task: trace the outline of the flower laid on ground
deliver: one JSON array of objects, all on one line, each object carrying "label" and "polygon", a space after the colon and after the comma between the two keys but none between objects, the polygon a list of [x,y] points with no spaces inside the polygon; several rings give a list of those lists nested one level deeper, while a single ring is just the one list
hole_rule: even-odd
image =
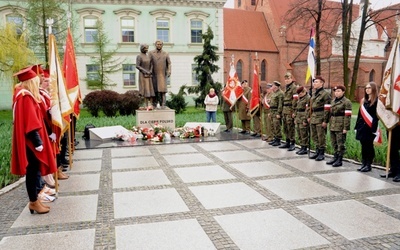
[{"label": "flower laid on ground", "polygon": [[204,135],[204,129],[203,127],[199,125],[194,128],[186,127],[180,128],[174,129],[176,130],[172,133],[176,137],[182,138],[180,139],[191,138],[200,137]]},{"label": "flower laid on ground", "polygon": [[171,134],[168,128],[166,128],[162,126],[157,123],[153,123],[155,124],[150,124],[151,128],[132,127],[133,134],[134,133],[140,136],[143,140],[149,140],[157,142],[167,142],[171,140]]},{"label": "flower laid on ground", "polygon": [[132,142],[137,140],[137,137],[135,133],[131,131],[121,131],[117,132],[115,137],[113,138],[115,139],[123,141],[130,141]]}]

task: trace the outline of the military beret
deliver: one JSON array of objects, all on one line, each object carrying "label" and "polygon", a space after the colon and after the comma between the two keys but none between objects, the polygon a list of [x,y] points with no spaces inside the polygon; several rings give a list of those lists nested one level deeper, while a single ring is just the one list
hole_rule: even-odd
[{"label": "military beret", "polygon": [[298,87],[296,92],[298,93],[296,94],[301,94],[299,93],[303,92],[304,88],[305,87],[302,86]]},{"label": "military beret", "polygon": [[283,76],[286,78],[291,78],[292,76],[293,75],[289,72],[285,72],[287,73]]},{"label": "military beret", "polygon": [[273,82],[274,84],[275,85],[279,87],[281,86],[281,83],[279,81],[275,81]]},{"label": "military beret", "polygon": [[321,76],[316,76],[314,80],[313,78],[313,83],[315,80],[319,80],[323,82],[324,83],[325,83],[325,79]]},{"label": "military beret", "polygon": [[341,85],[337,85],[339,86],[336,86],[332,89],[335,91],[338,89],[342,89],[340,90],[344,91],[346,90],[345,86]]}]

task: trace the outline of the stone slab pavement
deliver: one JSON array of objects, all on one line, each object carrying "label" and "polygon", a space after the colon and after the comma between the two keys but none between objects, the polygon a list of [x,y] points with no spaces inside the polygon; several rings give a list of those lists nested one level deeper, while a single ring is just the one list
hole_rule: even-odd
[{"label": "stone slab pavement", "polygon": [[30,214],[27,207],[28,200],[23,180],[13,189],[0,195],[0,249],[188,249],[400,249],[400,184],[378,177],[384,171],[375,169],[368,173],[356,172],[358,165],[346,161],[342,167],[334,168],[288,151],[272,147],[262,140],[249,139],[245,140],[217,141],[194,143],[150,145],[76,150],[73,157],[74,161],[68,180],[60,181],[60,191],[55,202],[48,203],[52,210],[46,215]]}]

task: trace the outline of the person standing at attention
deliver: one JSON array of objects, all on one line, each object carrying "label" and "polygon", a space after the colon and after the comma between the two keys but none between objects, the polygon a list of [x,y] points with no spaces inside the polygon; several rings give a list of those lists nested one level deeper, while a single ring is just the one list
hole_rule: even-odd
[{"label": "person standing at attention", "polygon": [[333,88],[335,99],[331,102],[330,115],[330,122],[329,120],[330,128],[330,135],[332,146],[334,150],[334,156],[331,160],[326,162],[326,164],[336,167],[342,166],[342,161],[345,150],[345,145],[347,132],[350,130],[351,117],[352,113],[352,105],[351,101],[344,96],[345,90],[345,86],[339,85]]},{"label": "person standing at attention", "polygon": [[313,141],[316,146],[316,150],[314,154],[309,156],[310,159],[314,159],[317,161],[321,161],[325,159],[326,137],[326,133],[327,125],[329,121],[329,116],[331,101],[331,97],[329,93],[324,90],[323,86],[325,82],[324,78],[320,76],[316,76],[313,80],[313,85],[314,91],[312,96],[310,100],[310,108],[309,116],[308,120],[310,125],[311,131],[311,136]]},{"label": "person standing at attention", "polygon": [[206,122],[216,122],[216,116],[217,108],[219,101],[218,95],[216,95],[215,90],[214,88],[210,88],[209,93],[206,97],[204,101],[204,103],[206,106]]},{"label": "person standing at attention", "polygon": [[[156,49],[150,53],[151,60],[151,64],[153,68],[152,75],[153,88],[155,92],[155,102],[159,101],[161,108],[165,108],[166,106],[167,81],[167,79],[171,74],[171,61],[168,53],[163,50],[163,43],[160,39],[155,42]],[[152,104],[156,105],[157,103]]]},{"label": "person standing at attention", "polygon": [[37,190],[37,173],[40,170],[42,176],[53,173],[57,171],[57,167],[54,153],[46,128],[43,115],[39,103],[42,101],[40,96],[39,89],[40,79],[31,68],[26,68],[15,74],[21,82],[16,86],[13,98],[13,113],[14,115],[13,126],[11,168],[11,173],[17,175],[26,175],[26,187],[30,202],[28,206],[32,215],[35,211],[39,214],[48,213],[50,208],[44,205],[37,199],[38,195]]},{"label": "person standing at attention", "polygon": [[307,154],[307,150],[309,142],[309,124],[307,120],[307,114],[308,108],[307,106],[309,102],[310,98],[307,89],[302,86],[300,86],[297,90],[297,92],[299,99],[296,106],[295,113],[295,123],[301,149],[295,153],[299,155],[303,155]]},{"label": "person standing at attention", "polygon": [[363,172],[367,172],[371,171],[371,165],[375,156],[374,144],[373,143],[376,136],[375,134],[378,128],[377,106],[378,96],[378,89],[376,83],[370,82],[365,85],[364,98],[360,102],[360,107],[357,118],[355,127],[356,133],[356,139],[360,141],[361,147],[362,166],[356,170]]},{"label": "person standing at attention", "polygon": [[145,106],[147,110],[151,110],[154,108],[153,106],[155,94],[152,81],[152,70],[151,59],[149,55],[147,54],[149,47],[147,44],[141,44],[140,47],[141,54],[139,54],[136,58],[136,67],[139,71],[139,94],[143,97],[145,98]]},{"label": "person standing at attention", "polygon": [[282,133],[281,130],[281,118],[283,107],[283,93],[279,86],[281,86],[280,82],[274,80],[272,89],[272,93],[270,97],[270,118],[272,121],[272,133],[273,131],[274,140],[269,143],[269,145],[276,146],[282,145],[281,144]]},{"label": "person standing at attention", "polygon": [[296,82],[292,78],[292,74],[289,72],[287,72],[284,77],[285,79],[285,89],[283,103],[282,121],[283,125],[283,129],[286,139],[286,143],[280,146],[279,148],[287,148],[289,152],[295,150],[295,134],[294,111],[295,107],[296,109],[296,104],[298,99]]},{"label": "person standing at attention", "polygon": [[243,80],[241,84],[241,85],[243,89],[243,94],[241,98],[239,99],[238,104],[239,119],[241,120],[242,126],[242,131],[239,133],[245,134],[249,134],[250,132],[250,124],[251,118],[249,114],[248,115],[249,109],[249,101],[251,97],[251,89],[248,85],[248,81],[247,80]]}]

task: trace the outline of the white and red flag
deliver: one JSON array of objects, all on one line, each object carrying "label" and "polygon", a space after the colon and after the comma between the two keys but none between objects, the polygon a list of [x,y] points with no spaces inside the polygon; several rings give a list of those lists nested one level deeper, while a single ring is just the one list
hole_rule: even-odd
[{"label": "white and red flag", "polygon": [[253,78],[253,82],[251,96],[250,105],[249,110],[250,116],[254,116],[258,110],[259,109],[260,101],[260,88],[259,83],[258,68],[257,64],[254,65]]},{"label": "white and red flag", "polygon": [[230,69],[228,77],[227,82],[223,91],[223,97],[225,101],[229,103],[231,108],[235,105],[236,101],[243,95],[243,89],[240,84],[233,62],[231,62],[230,67]]},{"label": "white and red flag", "polygon": [[69,27],[68,30],[66,44],[64,56],[63,66],[63,70],[65,77],[65,82],[68,96],[71,102],[73,108],[73,112],[75,117],[79,118],[80,110],[79,106],[82,102],[80,88],[79,83],[79,79],[77,71],[76,58],[75,54],[73,38]]}]

